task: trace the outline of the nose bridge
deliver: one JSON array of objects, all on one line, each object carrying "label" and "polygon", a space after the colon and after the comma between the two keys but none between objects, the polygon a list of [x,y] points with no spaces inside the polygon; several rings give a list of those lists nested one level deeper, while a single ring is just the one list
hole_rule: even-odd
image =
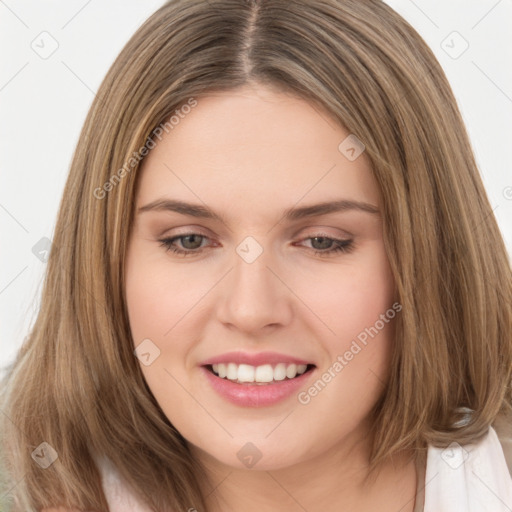
[{"label": "nose bridge", "polygon": [[269,324],[283,324],[289,321],[291,311],[287,289],[280,280],[274,275],[275,269],[278,265],[273,260],[271,251],[263,249],[263,246],[252,237],[248,237],[237,246],[233,262],[234,267],[227,277],[227,280],[219,307],[220,318],[223,322],[235,325],[242,330],[255,330]]},{"label": "nose bridge", "polygon": [[270,292],[269,287],[276,283],[271,283],[269,278],[273,276],[269,269],[272,265],[272,263],[269,251],[264,251],[259,254],[255,254],[253,248],[249,249],[246,254],[240,254],[244,245],[240,245],[237,249],[237,255],[235,260],[232,278],[237,290],[244,293],[252,291],[257,294]]}]

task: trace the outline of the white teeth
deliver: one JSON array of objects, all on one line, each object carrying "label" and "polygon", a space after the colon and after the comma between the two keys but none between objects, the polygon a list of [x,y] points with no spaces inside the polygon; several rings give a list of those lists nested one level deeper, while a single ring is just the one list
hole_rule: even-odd
[{"label": "white teeth", "polygon": [[241,382],[254,382],[255,372],[255,367],[253,366],[248,365],[244,364],[240,364],[238,367],[238,381]]},{"label": "white teeth", "polygon": [[272,367],[269,363],[265,365],[259,366],[256,369],[254,379],[257,382],[271,382],[274,378],[274,372]]},{"label": "white teeth", "polygon": [[293,378],[297,373],[297,366],[294,364],[292,364],[288,366],[286,370],[286,376],[289,378]]},{"label": "white teeth", "polygon": [[307,367],[307,365],[302,364],[297,366],[297,372],[298,374],[302,374],[306,371]]},{"label": "white teeth", "polygon": [[237,379],[238,373],[237,365],[233,363],[229,363],[227,366],[227,375],[226,375],[228,379],[235,380]]},{"label": "white teeth", "polygon": [[245,364],[238,365],[234,363],[221,363],[212,365],[213,372],[222,378],[226,378],[240,383],[247,382],[268,383],[274,381],[281,381],[286,378],[291,379],[304,373],[307,369],[307,365],[303,364],[302,365],[279,363],[274,367],[270,364],[266,364],[256,367]]},{"label": "white teeth", "polygon": [[219,377],[225,378],[227,375],[227,369],[225,364],[220,363],[219,365],[218,363],[218,373]]},{"label": "white teeth", "polygon": [[284,380],[286,376],[286,366],[284,363],[280,363],[278,364],[277,364],[274,370],[274,380],[279,381]]}]

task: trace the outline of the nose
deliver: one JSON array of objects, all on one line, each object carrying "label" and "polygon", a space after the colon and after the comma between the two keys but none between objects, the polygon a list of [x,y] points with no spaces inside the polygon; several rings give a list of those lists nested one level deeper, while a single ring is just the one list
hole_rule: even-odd
[{"label": "nose", "polygon": [[279,271],[279,267],[266,250],[255,260],[249,263],[237,254],[234,256],[232,269],[223,280],[218,290],[218,305],[216,309],[218,320],[224,324],[247,334],[256,334],[265,329],[281,327],[290,323],[292,316],[292,307],[293,295]]}]

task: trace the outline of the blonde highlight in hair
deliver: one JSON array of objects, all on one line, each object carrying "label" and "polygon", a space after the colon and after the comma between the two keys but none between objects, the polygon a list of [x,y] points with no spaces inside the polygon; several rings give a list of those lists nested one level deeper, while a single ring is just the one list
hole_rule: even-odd
[{"label": "blonde highlight in hair", "polygon": [[[396,319],[396,336],[388,382],[373,412],[372,469],[402,450],[424,451],[426,444],[444,446],[455,440],[461,444],[481,438],[499,415],[510,414],[512,353],[511,273],[507,253],[489,203],[454,96],[437,60],[413,28],[380,0],[325,0],[289,2],[285,0],[177,0],[166,3],[140,27],[119,55],[103,81],[87,117],[73,159],[59,211],[38,318],[3,381],[0,419],[3,459],[9,477],[5,487],[15,498],[15,511],[39,510],[57,505],[87,510],[108,511],[96,459],[106,455],[143,501],[156,511],[188,510],[208,511],[199,483],[207,476],[191,455],[186,442],[162,412],[145,381],[134,353],[124,294],[124,262],[133,217],[139,164],[123,175],[100,200],[93,191],[104,185],[183,103],[215,90],[232,90],[251,82],[281,89],[315,104],[364,143],[383,197],[384,238],[402,312]],[[45,471],[35,464],[30,454],[43,440],[56,449],[59,458]],[[474,411],[462,426],[454,426],[462,407]]]}]

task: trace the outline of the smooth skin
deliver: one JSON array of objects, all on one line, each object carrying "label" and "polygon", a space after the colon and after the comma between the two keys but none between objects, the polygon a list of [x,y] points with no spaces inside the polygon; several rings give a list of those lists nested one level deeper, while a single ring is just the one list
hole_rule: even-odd
[{"label": "smooth skin", "polygon": [[[252,408],[230,404],[209,386],[199,366],[205,359],[231,351],[259,352],[272,351],[297,356],[317,365],[306,387],[311,386],[364,329],[373,325],[394,303],[394,283],[385,250],[381,214],[352,209],[291,221],[282,220],[285,209],[338,200],[363,202],[381,210],[381,195],[364,152],[352,162],[337,148],[349,134],[325,112],[304,100],[278,90],[255,84],[232,91],[214,93],[198,100],[198,105],[170,132],[164,135],[144,161],[136,202],[136,210],[158,200],[171,199],[202,205],[222,216],[223,220],[205,219],[166,210],[137,212],[127,253],[126,295],[134,346],[149,338],[161,352],[149,366],[141,365],[145,379],[164,413],[188,442],[194,455],[205,464],[216,489],[208,497],[212,511],[272,511],[278,502],[280,511],[336,511],[343,510],[412,512],[416,487],[416,471],[412,462],[385,469],[371,488],[364,487],[369,451],[368,414],[385,388],[393,342],[393,321],[389,323],[305,406],[294,396],[270,407]],[[264,252],[249,264],[235,250],[246,237],[254,237]],[[236,455],[250,441],[263,455],[249,470]],[[333,245],[314,238],[321,236],[352,242],[352,251],[319,255]],[[193,233],[198,236],[174,239],[170,246],[188,252],[184,257],[163,246],[161,240]]]},{"label": "smooth skin", "polygon": [[[272,351],[296,356],[317,365],[304,387],[305,391],[346,352],[357,335],[374,324],[395,302],[394,283],[384,246],[381,214],[353,208],[295,220],[283,220],[285,209],[341,200],[366,203],[381,212],[381,196],[365,152],[352,162],[337,147],[350,134],[319,107],[287,93],[255,83],[233,91],[217,92],[199,99],[196,107],[157,143],[143,163],[136,200],[137,211],[128,246],[126,274],[126,297],[134,347],[149,338],[160,353],[148,366],[140,363],[145,379],[164,413],[188,442],[195,457],[205,465],[212,483],[203,482],[211,512],[261,511],[306,511],[413,512],[417,482],[415,464],[405,457],[382,470],[373,484],[365,487],[370,443],[368,414],[385,389],[393,343],[393,320],[388,323],[308,404],[300,404],[296,394],[272,406],[255,408],[233,405],[210,387],[200,366],[205,359],[235,350],[253,353]],[[157,200],[178,200],[204,206],[221,215],[224,221],[165,210],[137,210]],[[264,251],[250,264],[235,249],[248,237],[254,238]],[[236,455],[248,441],[257,447],[262,458],[250,469]],[[320,255],[337,244],[329,244],[325,237],[350,243],[350,250]],[[161,242],[177,236],[169,246],[188,252],[185,256],[173,252]]]}]

